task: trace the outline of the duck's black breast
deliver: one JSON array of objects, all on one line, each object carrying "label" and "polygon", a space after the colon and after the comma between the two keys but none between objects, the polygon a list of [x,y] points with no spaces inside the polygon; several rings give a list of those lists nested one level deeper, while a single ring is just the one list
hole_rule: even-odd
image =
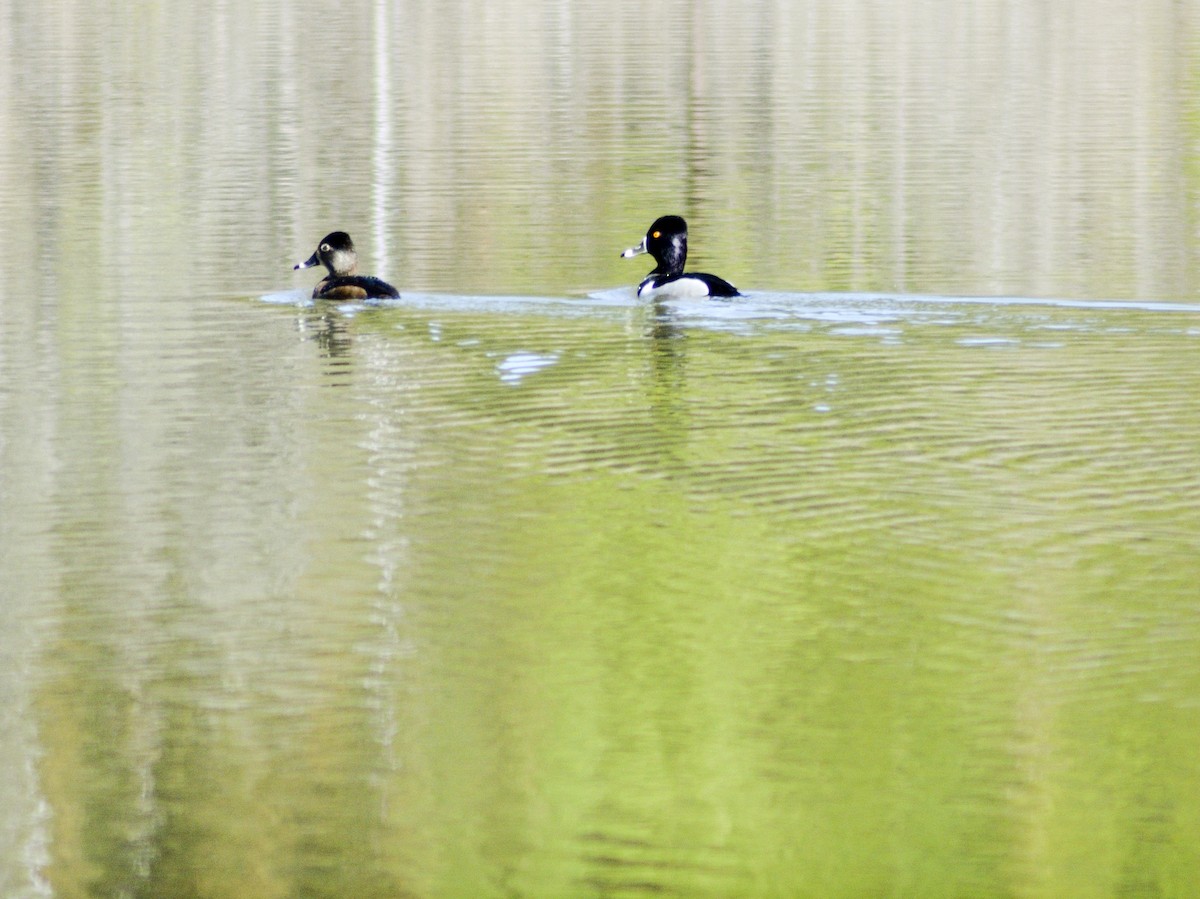
[{"label": "duck's black breast", "polygon": [[378,278],[371,276],[330,276],[318,283],[313,292],[313,299],[350,300],[354,299],[397,298],[401,295],[394,287]]}]

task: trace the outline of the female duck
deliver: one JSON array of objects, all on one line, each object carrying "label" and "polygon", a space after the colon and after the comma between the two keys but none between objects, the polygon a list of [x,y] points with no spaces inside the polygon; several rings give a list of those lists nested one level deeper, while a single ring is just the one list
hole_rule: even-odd
[{"label": "female duck", "polygon": [[689,298],[716,297],[727,298],[741,295],[733,285],[718,276],[702,273],[683,273],[687,252],[687,225],[682,217],[668,214],[655,220],[640,244],[625,250],[621,256],[628,258],[648,252],[658,264],[639,285],[638,296],[645,298],[656,297]]},{"label": "female duck", "polygon": [[322,263],[330,273],[316,285],[312,295],[314,299],[340,299],[399,298],[399,293],[394,287],[375,277],[357,274],[357,255],[350,237],[346,232],[337,231],[325,236],[309,259],[294,266],[294,270],[306,269]]}]

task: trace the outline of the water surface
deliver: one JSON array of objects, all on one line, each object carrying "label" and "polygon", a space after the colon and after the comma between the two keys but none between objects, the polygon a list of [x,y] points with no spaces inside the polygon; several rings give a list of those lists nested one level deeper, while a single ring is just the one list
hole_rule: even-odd
[{"label": "water surface", "polygon": [[[238,3],[183,10],[63,3],[47,9],[0,2],[0,496],[0,894],[15,896],[941,896],[1191,895],[1200,876],[1200,553],[1200,322],[1195,249],[1196,10],[1189,4],[979,7],[938,3],[594,5],[515,2],[424,9],[404,2],[342,5]],[[688,217],[694,264],[730,278],[748,293],[734,302],[640,303],[632,293],[646,266],[617,258],[664,211]],[[290,271],[334,227],[354,234],[366,268],[402,288],[397,302],[313,304],[314,273]]]}]

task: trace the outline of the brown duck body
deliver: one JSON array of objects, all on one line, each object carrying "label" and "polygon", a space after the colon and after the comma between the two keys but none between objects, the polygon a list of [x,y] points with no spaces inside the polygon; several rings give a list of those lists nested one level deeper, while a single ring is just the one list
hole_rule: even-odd
[{"label": "brown duck body", "polygon": [[307,260],[294,266],[294,271],[324,264],[329,274],[316,285],[312,295],[314,299],[346,300],[380,298],[397,298],[401,295],[394,287],[378,278],[357,274],[357,253],[347,232],[331,232],[322,240],[316,250]]},{"label": "brown duck body", "polygon": [[316,285],[312,295],[314,299],[336,299],[341,300],[383,298],[397,298],[401,295],[395,288],[378,278],[371,276],[328,276]]}]

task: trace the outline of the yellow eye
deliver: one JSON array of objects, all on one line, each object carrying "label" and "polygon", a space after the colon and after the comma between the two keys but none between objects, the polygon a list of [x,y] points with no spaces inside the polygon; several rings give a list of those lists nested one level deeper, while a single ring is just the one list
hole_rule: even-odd
[{"label": "yellow eye", "polygon": [[654,231],[651,236],[656,239],[661,237],[661,232],[657,231]]}]

